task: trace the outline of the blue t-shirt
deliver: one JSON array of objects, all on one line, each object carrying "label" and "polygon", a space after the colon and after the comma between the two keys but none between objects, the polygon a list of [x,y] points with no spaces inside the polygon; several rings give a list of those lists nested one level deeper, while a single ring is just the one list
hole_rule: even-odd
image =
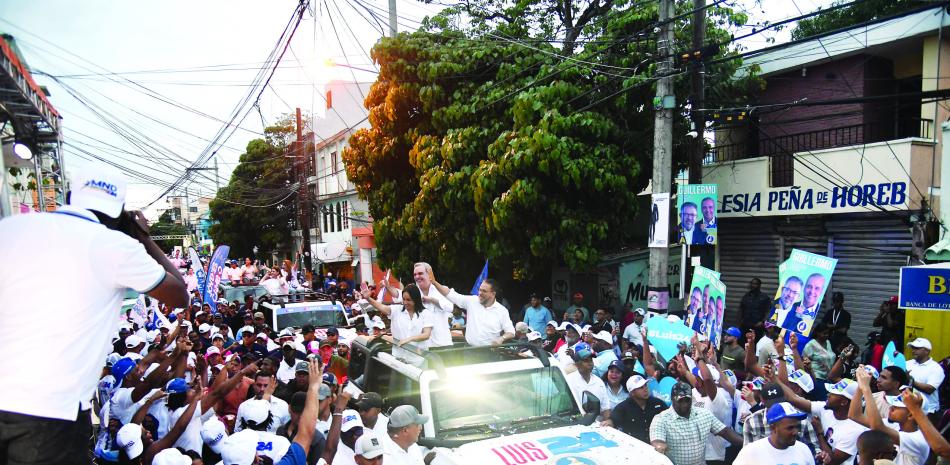
[{"label": "blue t-shirt", "polygon": [[536,307],[525,307],[524,322],[533,330],[545,335],[546,326],[548,322],[553,320],[552,314],[546,307],[542,306]]},{"label": "blue t-shirt", "polygon": [[300,445],[295,442],[292,442],[290,447],[283,457],[277,462],[277,465],[307,465],[306,453]]}]

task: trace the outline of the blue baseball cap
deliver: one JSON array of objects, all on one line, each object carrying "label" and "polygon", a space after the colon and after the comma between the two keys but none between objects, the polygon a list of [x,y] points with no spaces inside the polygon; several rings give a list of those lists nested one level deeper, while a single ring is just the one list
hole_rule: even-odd
[{"label": "blue baseball cap", "polygon": [[615,360],[611,361],[608,367],[608,372],[610,368],[615,368],[623,372],[625,368],[625,366],[622,361],[618,360]]},{"label": "blue baseball cap", "polygon": [[800,421],[807,418],[807,413],[798,410],[789,403],[787,402],[781,402],[773,405],[768,409],[766,416],[768,425],[771,425],[780,421],[786,418],[792,418]]},{"label": "blue baseball cap", "polygon": [[115,377],[117,382],[121,383],[126,376],[135,369],[137,363],[130,358],[126,357],[120,359],[113,364],[111,370],[112,375]]},{"label": "blue baseball cap", "polygon": [[322,383],[327,384],[334,386],[338,384],[336,376],[332,373],[325,373],[322,378]]},{"label": "blue baseball cap", "polygon": [[742,337],[741,336],[741,331],[736,327],[732,326],[732,327],[727,328],[725,332],[729,335],[738,338]]},{"label": "blue baseball cap", "polygon": [[574,345],[573,349],[576,360],[587,358],[591,358],[595,355],[590,345],[585,342],[580,342]]},{"label": "blue baseball cap", "polygon": [[166,383],[165,391],[170,394],[188,392],[186,391],[190,388],[184,378],[173,378]]}]

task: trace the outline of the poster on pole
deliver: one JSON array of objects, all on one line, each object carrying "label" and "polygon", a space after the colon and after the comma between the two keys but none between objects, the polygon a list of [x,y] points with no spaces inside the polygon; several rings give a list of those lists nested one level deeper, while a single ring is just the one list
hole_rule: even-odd
[{"label": "poster on pole", "polygon": [[201,262],[198,254],[194,247],[189,247],[188,250],[189,254],[189,258],[191,261],[191,268],[194,270],[198,285],[198,289],[203,289],[205,277],[206,272]]},{"label": "poster on pole", "polygon": [[664,248],[669,246],[669,221],[670,193],[656,193],[651,195],[652,199],[650,222],[648,237],[648,247],[662,247]]},{"label": "poster on pole", "polygon": [[217,306],[213,304],[217,298],[218,289],[224,269],[224,263],[227,258],[229,250],[229,246],[223,245],[216,249],[208,265],[208,270],[204,286],[201,293],[203,302],[211,304],[212,311],[216,313]]},{"label": "poster on pole", "polygon": [[697,265],[694,269],[686,313],[686,324],[697,333],[705,335],[710,342],[718,349],[720,344],[725,301],[726,285],[721,282],[719,273]]},{"label": "poster on pole", "polygon": [[837,262],[837,259],[815,254],[797,249],[793,249],[788,259],[779,266],[779,287],[776,291],[771,315],[768,320],[773,324],[805,336],[809,336]]},{"label": "poster on pole", "polygon": [[677,205],[679,218],[678,229],[679,243],[690,245],[717,245],[718,233],[718,222],[716,217],[717,207],[717,184],[688,184],[679,186],[679,191],[677,197]]}]

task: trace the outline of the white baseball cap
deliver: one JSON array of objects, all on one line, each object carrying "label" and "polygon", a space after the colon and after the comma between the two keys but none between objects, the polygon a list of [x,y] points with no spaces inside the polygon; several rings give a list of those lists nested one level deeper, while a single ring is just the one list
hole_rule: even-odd
[{"label": "white baseball cap", "polygon": [[535,331],[532,331],[526,335],[528,341],[534,341],[542,338],[541,334],[539,332]]},{"label": "white baseball cap", "polygon": [[251,465],[255,460],[257,453],[257,447],[259,439],[257,432],[245,429],[230,436],[222,441],[221,450],[222,460],[224,464],[233,465]]},{"label": "white baseball cap", "polygon": [[248,421],[252,421],[257,425],[259,425],[265,421],[270,411],[270,404],[268,401],[261,399],[249,399],[243,403],[244,408],[243,410],[244,418]]},{"label": "white baseball cap", "polygon": [[371,432],[366,432],[356,442],[354,446],[354,453],[367,459],[373,459],[378,457],[384,453],[384,448],[380,440]]},{"label": "white baseball cap", "polygon": [[89,166],[89,167],[73,169],[70,178],[69,204],[77,207],[100,212],[111,218],[118,218],[125,203],[127,188],[127,180],[121,172],[108,166],[100,165]]},{"label": "white baseball cap", "polygon": [[126,337],[125,342],[125,346],[129,349],[134,348],[146,341],[137,335],[133,334]]},{"label": "white baseball cap", "polygon": [[349,409],[342,411],[342,418],[341,431],[346,432],[350,430],[355,427],[364,427],[364,425],[359,414],[356,410]]},{"label": "white baseball cap", "polygon": [[201,324],[200,324],[198,329],[200,334],[201,333],[205,333],[210,331],[212,326],[207,323],[203,323]]},{"label": "white baseball cap", "polygon": [[118,446],[124,450],[127,456],[131,459],[138,457],[142,454],[144,448],[143,443],[141,438],[142,434],[142,429],[141,425],[133,423],[128,423],[120,428],[116,435],[116,439]]},{"label": "white baseball cap", "polygon": [[216,346],[210,346],[206,351],[206,357],[212,355],[212,354],[216,354],[220,355],[221,353],[220,349]]},{"label": "white baseball cap", "polygon": [[930,341],[926,338],[918,337],[918,338],[908,343],[907,345],[913,348],[925,348],[932,351],[932,345]]},{"label": "white baseball cap", "polygon": [[643,386],[647,384],[647,380],[643,377],[637,374],[633,374],[630,378],[629,377],[626,383],[626,387],[628,391],[632,391],[638,389]]},{"label": "white baseball cap", "polygon": [[595,334],[594,333],[594,338],[610,344],[612,344],[613,340],[612,336],[609,332],[601,330],[603,331],[601,331]]},{"label": "white baseball cap", "polygon": [[200,432],[202,440],[206,444],[217,454],[221,454],[222,445],[224,440],[228,438],[226,431],[225,426],[216,416],[213,416],[203,424]]},{"label": "white baseball cap", "polygon": [[169,448],[161,451],[154,456],[152,460],[152,465],[192,465],[192,460],[190,457],[183,454],[178,450],[174,448]]}]

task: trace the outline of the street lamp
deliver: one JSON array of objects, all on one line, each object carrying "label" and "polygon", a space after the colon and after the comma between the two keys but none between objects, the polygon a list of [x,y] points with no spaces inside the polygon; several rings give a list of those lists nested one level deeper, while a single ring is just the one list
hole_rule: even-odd
[{"label": "street lamp", "polygon": [[33,156],[32,150],[26,145],[20,142],[15,142],[13,149],[14,154],[18,157],[24,160],[30,160]]}]

